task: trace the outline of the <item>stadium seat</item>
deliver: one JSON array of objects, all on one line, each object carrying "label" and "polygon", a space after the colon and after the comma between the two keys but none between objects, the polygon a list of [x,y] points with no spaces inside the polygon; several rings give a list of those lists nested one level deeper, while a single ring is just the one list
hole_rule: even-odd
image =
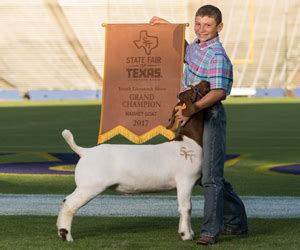
[{"label": "stadium seat", "polygon": [[0,90],[0,100],[22,100],[22,98],[18,90]]},{"label": "stadium seat", "polygon": [[100,99],[102,96],[102,92],[98,90],[51,90],[53,91],[45,90],[31,90],[33,91],[29,91],[27,95],[30,100],[91,100]]},{"label": "stadium seat", "polygon": [[257,87],[255,96],[258,97],[283,97],[285,96],[285,92],[284,89],[280,88],[268,88],[270,89],[264,88],[258,88]]}]

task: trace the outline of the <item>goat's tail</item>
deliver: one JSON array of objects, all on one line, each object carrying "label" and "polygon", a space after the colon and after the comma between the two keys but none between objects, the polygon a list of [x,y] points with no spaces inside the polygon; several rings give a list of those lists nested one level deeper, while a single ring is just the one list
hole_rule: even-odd
[{"label": "goat's tail", "polygon": [[62,133],[62,135],[65,140],[74,152],[78,154],[81,157],[82,156],[83,148],[77,145],[71,132],[70,131],[65,129]]}]

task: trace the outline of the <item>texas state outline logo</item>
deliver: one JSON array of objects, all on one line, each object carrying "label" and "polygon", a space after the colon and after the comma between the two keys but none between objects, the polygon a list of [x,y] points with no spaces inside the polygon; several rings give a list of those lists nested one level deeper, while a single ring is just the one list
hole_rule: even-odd
[{"label": "texas state outline logo", "polygon": [[139,36],[139,40],[134,40],[134,42],[135,46],[139,49],[143,48],[145,52],[147,55],[151,55],[152,50],[158,47],[159,42],[158,41],[158,37],[154,36],[149,36],[146,30],[141,30]]}]

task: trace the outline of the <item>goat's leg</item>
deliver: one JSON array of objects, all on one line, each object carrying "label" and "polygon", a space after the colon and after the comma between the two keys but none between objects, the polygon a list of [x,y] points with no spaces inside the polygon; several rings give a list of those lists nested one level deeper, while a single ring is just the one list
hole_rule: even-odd
[{"label": "goat's leg", "polygon": [[95,192],[95,190],[83,189],[77,187],[75,191],[72,194],[65,198],[62,204],[61,209],[58,216],[57,223],[58,234],[63,240],[72,241],[73,241],[73,239],[71,233],[71,227],[74,214],[76,213],[78,209],[86,204],[93,198],[98,194],[100,193],[99,191]]},{"label": "goat's leg", "polygon": [[178,232],[183,240],[192,240],[194,235],[194,233],[191,227],[191,223],[190,219],[192,206],[191,201],[191,196],[193,185],[185,183],[179,183],[181,184],[177,184],[177,192],[178,206],[179,206],[178,210],[180,214],[180,216],[179,227]]}]

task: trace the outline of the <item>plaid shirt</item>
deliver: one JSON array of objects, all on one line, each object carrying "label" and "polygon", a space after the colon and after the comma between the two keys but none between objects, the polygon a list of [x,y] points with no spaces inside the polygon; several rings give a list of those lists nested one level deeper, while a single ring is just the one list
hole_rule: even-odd
[{"label": "plaid shirt", "polygon": [[203,43],[202,43],[197,39],[191,44],[187,46],[185,56],[185,68],[183,77],[182,81],[182,85],[183,89],[188,88],[192,83],[197,82],[201,80],[205,80],[210,82],[210,89],[223,89],[226,91],[226,95],[229,95],[232,87],[233,81],[233,77],[232,66],[231,62],[226,53],[222,45],[219,41],[219,36],[216,37]]}]

